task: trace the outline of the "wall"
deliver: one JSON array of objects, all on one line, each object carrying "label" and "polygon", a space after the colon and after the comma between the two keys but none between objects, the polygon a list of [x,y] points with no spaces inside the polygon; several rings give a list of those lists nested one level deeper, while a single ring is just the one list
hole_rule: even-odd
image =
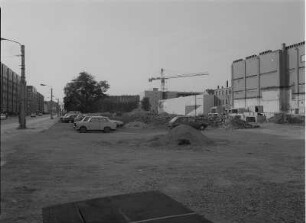
[{"label": "wall", "polygon": [[290,89],[289,96],[291,100],[290,101],[290,112],[293,113],[305,113],[305,49],[304,45],[300,44],[301,45],[297,44],[296,45],[288,46],[287,49],[287,58],[286,56],[288,67],[287,66],[287,71],[289,74],[289,83]]},{"label": "wall", "polygon": [[170,99],[162,100],[160,101],[159,112],[160,113],[166,112],[170,114],[185,115],[193,116],[196,115],[208,114],[210,112],[210,108],[214,106],[214,100],[215,96],[211,95],[201,94],[202,95],[197,95],[182,97]]}]

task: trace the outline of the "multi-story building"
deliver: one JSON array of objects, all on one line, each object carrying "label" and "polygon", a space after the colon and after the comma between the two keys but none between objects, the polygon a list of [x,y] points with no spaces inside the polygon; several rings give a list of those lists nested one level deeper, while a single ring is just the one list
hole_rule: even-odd
[{"label": "multi-story building", "polygon": [[232,64],[232,104],[234,108],[247,108],[251,111],[258,112],[263,112],[269,114],[280,112],[304,114],[305,110],[305,42],[300,43],[287,46],[283,44],[281,49],[273,51],[269,50],[255,55],[249,56],[244,59],[235,60]]},{"label": "multi-story building", "polygon": [[1,101],[1,112],[3,112],[11,114],[18,114],[19,112],[19,108],[20,80],[20,76],[15,73],[15,72],[5,65],[5,64],[1,63],[1,72],[0,83],[1,91],[0,89],[1,97],[0,95]]},{"label": "multi-story building", "polygon": [[37,113],[38,109],[38,93],[35,87],[31,86],[27,86],[27,114],[30,115],[32,113]]},{"label": "multi-story building", "polygon": [[[163,92],[158,90],[158,88],[153,88],[153,90],[148,90],[144,92],[144,97],[145,97],[149,98],[150,106],[150,111],[154,113],[158,113],[159,109],[159,101],[162,100],[163,96]],[[175,98],[182,97],[199,94],[203,94],[200,92],[182,92],[172,91],[168,91],[164,93],[166,99],[170,99]]]},{"label": "multi-story building", "polygon": [[215,95],[214,102],[214,106],[211,111],[213,113],[226,113],[230,110],[231,106],[231,91],[232,91],[231,87],[228,86],[228,81],[226,81],[226,85],[225,87],[221,86],[220,88],[218,85],[217,89],[215,89],[213,94]]},{"label": "multi-story building", "polygon": [[59,114],[60,110],[61,110],[60,107],[59,103],[58,103],[54,101],[50,102],[52,101],[44,101],[43,106],[43,113],[48,114],[50,114],[51,108],[52,110],[52,114]]},{"label": "multi-story building", "polygon": [[37,103],[38,107],[37,112],[42,113],[44,113],[44,96],[38,92],[37,93]]}]

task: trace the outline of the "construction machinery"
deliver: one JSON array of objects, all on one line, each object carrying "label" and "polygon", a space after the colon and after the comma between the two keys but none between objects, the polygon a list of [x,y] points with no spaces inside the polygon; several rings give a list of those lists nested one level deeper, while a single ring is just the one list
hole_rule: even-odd
[{"label": "construction machinery", "polygon": [[190,77],[198,76],[209,75],[207,72],[201,73],[197,73],[179,74],[171,76],[168,76],[164,74],[164,70],[165,69],[161,68],[160,77],[155,77],[149,78],[149,82],[151,82],[157,80],[161,80],[161,87],[162,95],[162,99],[166,99],[166,93],[165,84],[165,80],[173,78],[177,78]]}]

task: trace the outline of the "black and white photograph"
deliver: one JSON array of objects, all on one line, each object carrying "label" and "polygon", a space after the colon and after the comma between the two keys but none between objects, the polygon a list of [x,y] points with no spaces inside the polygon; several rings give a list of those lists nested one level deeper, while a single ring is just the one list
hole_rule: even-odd
[{"label": "black and white photograph", "polygon": [[0,111],[1,115],[0,180],[0,222],[7,223],[305,223],[305,0],[0,0],[1,42]]}]

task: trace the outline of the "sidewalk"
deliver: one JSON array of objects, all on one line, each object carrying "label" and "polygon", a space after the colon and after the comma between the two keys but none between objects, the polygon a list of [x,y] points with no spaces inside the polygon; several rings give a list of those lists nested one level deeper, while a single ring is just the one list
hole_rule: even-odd
[{"label": "sidewalk", "polygon": [[56,116],[53,120],[48,117],[42,119],[38,120],[33,120],[27,121],[27,128],[25,129],[18,129],[19,124],[17,123],[13,123],[5,125],[1,125],[1,159],[0,166],[2,166],[6,164],[5,158],[6,156],[15,151],[8,151],[9,143],[10,142],[30,134],[37,133],[46,130],[52,126],[60,120]]}]

